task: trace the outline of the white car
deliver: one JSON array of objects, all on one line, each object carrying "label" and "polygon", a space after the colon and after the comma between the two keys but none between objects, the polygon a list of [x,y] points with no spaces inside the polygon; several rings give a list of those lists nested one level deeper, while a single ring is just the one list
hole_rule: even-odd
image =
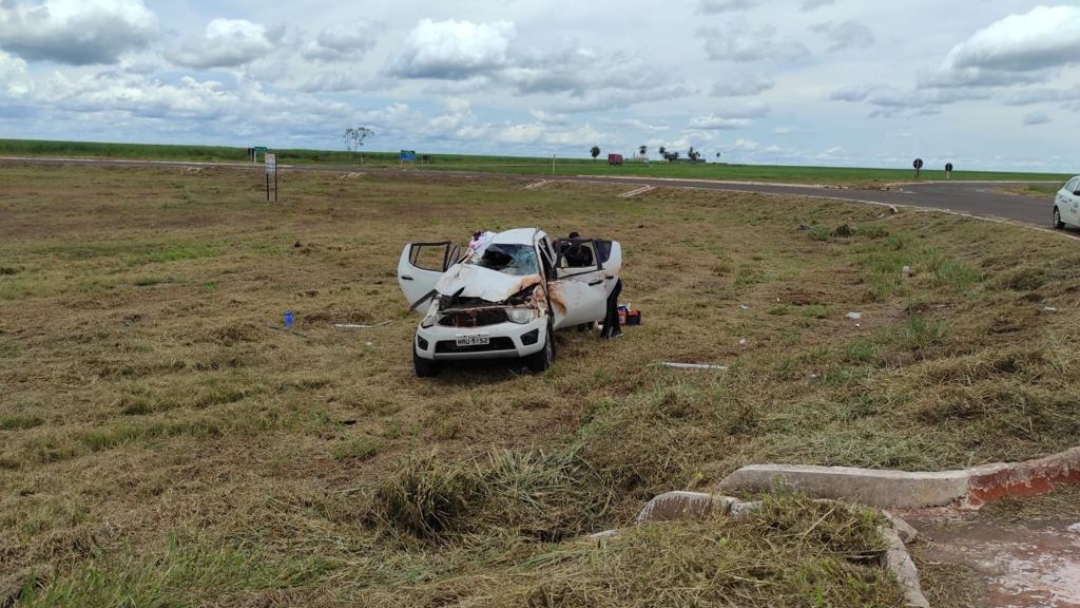
[{"label": "white car", "polygon": [[399,284],[412,309],[421,310],[423,317],[412,344],[415,371],[419,377],[436,376],[445,362],[475,359],[520,358],[535,372],[546,371],[555,360],[554,331],[603,320],[607,312],[607,300],[618,282],[622,263],[621,247],[618,242],[595,239],[551,240],[545,232],[537,228],[510,230],[495,234],[484,247],[461,255],[459,246],[449,242],[407,244],[402,252],[398,268]]},{"label": "white car", "polygon": [[1053,214],[1053,226],[1057,229],[1063,229],[1066,224],[1080,226],[1080,175],[1067,182],[1057,194]]}]

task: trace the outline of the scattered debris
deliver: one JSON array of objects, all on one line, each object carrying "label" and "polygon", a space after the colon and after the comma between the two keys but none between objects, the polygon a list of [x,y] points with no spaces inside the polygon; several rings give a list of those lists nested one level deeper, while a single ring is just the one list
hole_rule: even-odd
[{"label": "scattered debris", "polygon": [[651,191],[657,189],[653,186],[644,186],[637,189],[624,193],[619,196],[622,198],[631,198]]},{"label": "scattered debris", "polygon": [[357,425],[358,421],[354,419],[350,419],[348,420],[344,420],[340,423],[345,426],[352,426]]},{"label": "scattered debris", "polygon": [[911,277],[913,274],[912,268],[909,266],[904,266],[902,270],[903,274],[908,277]]},{"label": "scattered debris", "polygon": [[746,305],[740,305],[741,310],[745,311],[749,311],[751,308],[750,306]]},{"label": "scattered debris", "polygon": [[540,189],[551,183],[546,180],[542,180],[531,184],[525,187],[525,190],[535,190]]},{"label": "scattered debris", "polygon": [[391,325],[394,321],[387,321],[377,324],[335,324],[334,327],[343,330],[360,330],[377,328]]},{"label": "scattered debris", "polygon": [[1046,312],[1050,313],[1054,313],[1058,312],[1058,309],[1054,307],[1050,307],[1048,306],[1043,309],[1045,313]]},{"label": "scattered debris", "polygon": [[797,230],[802,231],[812,231],[813,227],[804,224],[800,224],[797,228]]},{"label": "scattered debris", "polygon": [[849,312],[846,316],[846,318],[853,320],[861,320],[862,318],[862,314],[857,312]]},{"label": "scattered debris", "polygon": [[364,176],[366,174],[354,172],[349,172],[351,173],[344,174],[338,177],[339,180],[351,180],[360,177]]},{"label": "scattered debris", "polygon": [[662,362],[657,365],[674,369],[695,370],[705,370],[726,371],[729,367],[715,364],[692,364],[669,362]]},{"label": "scattered debris", "polygon": [[739,345],[744,346],[748,343],[746,339],[740,339],[739,344]]},{"label": "scattered debris", "polygon": [[894,206],[890,205],[888,208],[890,215],[894,215],[898,214],[898,209]]}]

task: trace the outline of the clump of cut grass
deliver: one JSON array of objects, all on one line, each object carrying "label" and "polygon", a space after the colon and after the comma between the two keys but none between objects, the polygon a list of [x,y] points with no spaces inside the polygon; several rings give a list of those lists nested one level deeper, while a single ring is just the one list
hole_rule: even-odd
[{"label": "clump of cut grass", "polygon": [[484,497],[478,474],[474,467],[454,462],[445,462],[433,455],[407,458],[395,473],[378,485],[373,500],[373,511],[375,515],[390,525],[421,539],[436,539],[442,535],[465,530],[467,516],[478,511],[478,502]]},{"label": "clump of cut grass", "polygon": [[375,456],[385,443],[377,438],[366,436],[353,437],[341,442],[334,447],[333,455],[336,460],[346,460],[361,461],[369,459]]},{"label": "clump of cut grass", "polygon": [[850,238],[856,234],[856,230],[847,224],[843,224],[835,228],[831,233],[831,235],[838,238]]},{"label": "clump of cut grass", "polygon": [[860,227],[856,230],[856,234],[860,237],[871,239],[881,239],[890,236],[890,232],[881,226],[875,225],[865,225]]},{"label": "clump of cut grass", "polygon": [[489,454],[486,459],[476,463],[440,460],[436,455],[407,458],[390,477],[377,487],[372,500],[372,512],[381,521],[420,539],[444,541],[456,533],[510,534],[549,542],[584,534],[589,528],[588,523],[604,518],[611,497],[598,473],[575,453],[547,454],[536,452],[499,451]]},{"label": "clump of cut grass", "polygon": [[0,418],[0,431],[11,431],[26,430],[40,426],[45,423],[45,420],[39,417],[31,416],[6,416]]}]

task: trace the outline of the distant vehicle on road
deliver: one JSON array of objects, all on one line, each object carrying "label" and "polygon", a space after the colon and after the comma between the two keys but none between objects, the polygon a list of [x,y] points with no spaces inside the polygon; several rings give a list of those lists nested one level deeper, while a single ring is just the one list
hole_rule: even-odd
[{"label": "distant vehicle on road", "polygon": [[555,359],[554,331],[605,320],[609,295],[613,293],[621,271],[622,255],[620,243],[614,241],[576,238],[554,241],[538,227],[497,232],[486,244],[461,256],[459,247],[451,242],[406,244],[398,265],[398,282],[411,307],[424,314],[412,344],[415,373],[422,378],[436,375],[445,362],[457,360],[519,358],[535,373],[547,370]]},{"label": "distant vehicle on road", "polygon": [[608,159],[609,165],[614,166],[620,166],[624,164],[624,159],[623,155],[619,154],[609,154]]},{"label": "distant vehicle on road", "polygon": [[1053,226],[1057,229],[1063,229],[1066,224],[1080,227],[1080,175],[1069,180],[1057,194],[1053,211]]}]

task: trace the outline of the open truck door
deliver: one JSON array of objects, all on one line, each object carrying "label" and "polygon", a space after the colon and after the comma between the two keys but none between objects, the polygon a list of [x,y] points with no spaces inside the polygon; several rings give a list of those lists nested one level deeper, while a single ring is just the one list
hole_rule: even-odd
[{"label": "open truck door", "polygon": [[436,243],[410,243],[404,247],[398,265],[398,281],[403,293],[411,308],[416,308],[434,295],[436,285],[446,271],[460,260],[460,248],[457,244],[448,241]]},{"label": "open truck door", "polygon": [[554,328],[559,329],[602,320],[606,317],[608,289],[604,262],[604,251],[598,241],[590,239],[561,239],[554,242],[556,257],[555,268],[557,279],[548,283],[554,318]]}]

